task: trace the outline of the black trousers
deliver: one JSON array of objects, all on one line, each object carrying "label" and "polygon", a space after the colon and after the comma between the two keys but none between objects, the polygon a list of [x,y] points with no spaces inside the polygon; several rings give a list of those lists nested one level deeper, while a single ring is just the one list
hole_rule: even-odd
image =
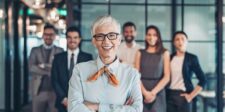
[{"label": "black trousers", "polygon": [[169,90],[169,88],[166,92],[167,96],[167,112],[191,112],[191,103],[188,103],[186,99],[184,98],[186,97],[180,96],[182,93],[186,93],[184,91],[178,90]]},{"label": "black trousers", "polygon": [[57,105],[58,112],[67,112],[67,110],[65,106],[61,105],[59,105],[58,107]]}]

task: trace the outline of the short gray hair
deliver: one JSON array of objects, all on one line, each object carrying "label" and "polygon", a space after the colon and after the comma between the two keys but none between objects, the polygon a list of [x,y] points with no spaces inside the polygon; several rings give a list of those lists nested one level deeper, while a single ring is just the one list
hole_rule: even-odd
[{"label": "short gray hair", "polygon": [[104,25],[108,24],[115,25],[115,26],[118,31],[117,33],[120,33],[121,32],[121,28],[120,24],[116,19],[109,15],[105,15],[107,16],[101,16],[96,19],[93,23],[91,28],[91,32],[92,36],[94,35],[97,28]]}]

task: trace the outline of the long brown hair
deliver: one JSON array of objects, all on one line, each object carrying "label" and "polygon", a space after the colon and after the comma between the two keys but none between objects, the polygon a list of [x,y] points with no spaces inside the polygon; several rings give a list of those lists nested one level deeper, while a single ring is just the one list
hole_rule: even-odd
[{"label": "long brown hair", "polygon": [[[158,27],[157,27],[153,25],[149,25],[151,26],[147,26],[146,29],[146,36],[147,34],[150,29],[154,29],[156,32],[156,34],[158,38],[156,44],[156,53],[160,54],[165,53],[163,52],[167,50],[163,47],[163,45],[161,35],[160,31],[159,31]],[[145,38],[145,49],[147,50],[149,46],[149,44]]]}]

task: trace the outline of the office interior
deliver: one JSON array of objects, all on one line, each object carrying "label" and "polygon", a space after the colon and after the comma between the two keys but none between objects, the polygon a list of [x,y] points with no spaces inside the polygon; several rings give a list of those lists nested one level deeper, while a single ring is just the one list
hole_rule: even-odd
[{"label": "office interior", "polygon": [[[223,27],[225,24],[225,0],[0,0],[0,84],[0,112],[30,112],[31,100],[32,102],[30,88],[31,80],[31,76],[28,71],[28,58],[30,54],[31,48],[39,45],[43,43],[42,39],[43,27],[46,22],[53,24],[58,30],[55,44],[65,49],[66,51],[66,44],[65,31],[68,26],[73,25],[81,29],[82,39],[81,49],[92,54],[96,59],[97,55],[97,51],[91,43],[92,36],[90,31],[92,22],[99,16],[104,15],[111,15],[117,19],[122,24],[130,20],[136,24],[138,33],[136,38],[136,42],[144,46],[145,28],[149,25],[155,25],[159,27],[162,35],[163,44],[171,53],[175,51],[172,42],[172,36],[175,31],[182,30],[188,34],[188,46],[187,51],[197,55],[201,66],[207,78],[207,82],[205,88],[197,97],[198,100],[196,104],[193,108],[193,111],[198,112],[225,112],[225,107],[224,103],[225,95],[224,79],[225,71],[225,36],[224,34],[225,30]],[[197,83],[196,77],[193,77],[193,81]]]}]

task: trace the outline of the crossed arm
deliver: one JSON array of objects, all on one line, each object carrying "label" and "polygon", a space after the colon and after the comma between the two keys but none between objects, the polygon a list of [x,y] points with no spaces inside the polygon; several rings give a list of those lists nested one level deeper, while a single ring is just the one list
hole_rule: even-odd
[{"label": "crossed arm", "polygon": [[49,75],[51,71],[50,72],[51,66],[51,64],[46,64],[48,63],[43,64],[45,63],[40,64],[37,60],[37,52],[35,52],[35,49],[32,49],[30,54],[29,61],[29,69],[32,74],[45,75]]},{"label": "crossed arm", "polygon": [[[82,87],[80,75],[78,70],[77,67],[76,67],[73,72],[73,75],[69,83],[69,90],[68,97],[69,101],[68,108],[68,112],[97,112],[95,111],[102,112],[112,112],[110,111],[117,112],[142,112],[143,106],[142,102],[142,98],[140,86],[140,80],[138,75],[134,78],[134,82],[132,86],[131,93],[132,100],[130,99],[124,104],[123,105],[107,104],[99,102],[91,102],[85,101],[84,96],[82,95],[84,95]],[[116,99],[114,100],[118,100],[120,99]]]}]

